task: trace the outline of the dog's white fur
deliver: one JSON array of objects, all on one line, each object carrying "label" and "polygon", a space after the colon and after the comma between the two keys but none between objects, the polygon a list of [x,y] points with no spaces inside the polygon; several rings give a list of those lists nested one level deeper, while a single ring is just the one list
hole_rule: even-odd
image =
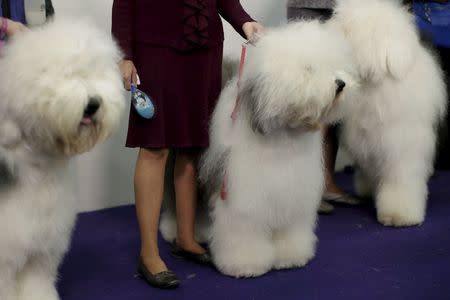
[{"label": "dog's white fur", "polygon": [[[232,80],[223,91],[213,116],[210,131],[210,146],[201,161],[200,178],[208,193],[212,211],[211,243],[210,247],[214,261],[219,270],[225,274],[237,277],[259,276],[274,268],[278,269],[304,266],[315,254],[316,237],[314,232],[316,224],[316,212],[323,190],[323,179],[321,145],[320,122],[329,122],[337,118],[335,114],[345,92],[338,97],[335,79],[341,79],[351,85],[353,71],[351,48],[338,33],[327,30],[317,22],[304,22],[272,30],[262,37],[255,47],[249,46],[241,86],[237,89],[237,79]],[[238,93],[240,97],[239,113],[234,124],[230,118]],[[228,180],[226,201],[220,198],[221,182],[226,173]]]},{"label": "dog's white fur", "polygon": [[378,219],[383,225],[404,226],[420,224],[424,221],[427,195],[427,180],[432,172],[436,138],[436,129],[445,112],[447,96],[442,72],[433,54],[420,43],[413,17],[400,5],[399,1],[387,0],[339,0],[334,15],[327,25],[343,32],[353,47],[361,86],[346,103],[347,111],[342,128],[342,140],[358,165],[359,171],[356,181],[356,190],[360,196],[367,196],[373,193],[375,197]]},{"label": "dog's white fur", "polygon": [[[59,298],[55,286],[58,266],[68,248],[77,210],[72,197],[66,188],[66,167],[70,157],[90,149],[97,143],[105,139],[118,122],[120,114],[124,106],[123,90],[118,65],[121,55],[112,39],[95,28],[92,24],[82,21],[55,21],[55,23],[17,35],[4,50],[0,63],[1,76],[0,85],[0,275],[0,300],[54,300]],[[94,96],[101,104],[96,114],[86,120],[92,124],[81,125],[85,109]]]}]

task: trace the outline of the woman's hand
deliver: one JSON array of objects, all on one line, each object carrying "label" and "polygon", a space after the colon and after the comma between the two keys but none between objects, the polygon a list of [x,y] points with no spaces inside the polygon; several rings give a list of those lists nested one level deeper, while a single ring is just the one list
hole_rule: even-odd
[{"label": "woman's hand", "polygon": [[130,90],[131,88],[131,83],[137,84],[137,71],[135,67],[133,62],[130,60],[122,60],[119,65],[123,80],[124,86],[126,90]]},{"label": "woman's hand", "polygon": [[262,25],[257,22],[248,22],[244,23],[242,28],[247,38],[250,42],[253,42],[258,38],[256,34],[261,33],[263,33],[265,29],[264,28]]},{"label": "woman's hand", "polygon": [[17,33],[27,31],[28,29],[25,25],[19,22],[16,22],[12,20],[6,18],[7,26],[6,34],[9,38]]}]

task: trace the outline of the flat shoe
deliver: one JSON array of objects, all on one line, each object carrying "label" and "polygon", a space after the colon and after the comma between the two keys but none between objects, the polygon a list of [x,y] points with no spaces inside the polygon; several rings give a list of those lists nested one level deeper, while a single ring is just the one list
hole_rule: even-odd
[{"label": "flat shoe", "polygon": [[348,194],[340,194],[328,192],[327,192],[323,194],[322,199],[322,200],[337,203],[351,205],[361,205],[363,202],[359,199]]},{"label": "flat shoe", "polygon": [[174,240],[172,244],[172,247],[171,252],[174,257],[178,258],[182,258],[199,264],[210,265],[212,264],[212,260],[211,255],[209,251],[200,254],[196,253],[195,253],[185,250],[179,246],[175,240]]},{"label": "flat shoe", "polygon": [[153,274],[149,271],[141,259],[140,259],[138,267],[138,272],[147,283],[154,287],[165,289],[171,289],[175,288],[179,286],[180,282],[175,273],[169,270]]},{"label": "flat shoe", "polygon": [[334,206],[327,202],[323,200],[322,200],[318,209],[318,213],[321,214],[329,214],[333,213],[334,209]]}]

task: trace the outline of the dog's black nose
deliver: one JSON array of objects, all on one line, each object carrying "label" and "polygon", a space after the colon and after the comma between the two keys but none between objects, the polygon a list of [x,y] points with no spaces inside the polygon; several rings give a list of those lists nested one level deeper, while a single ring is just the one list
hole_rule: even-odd
[{"label": "dog's black nose", "polygon": [[336,79],[335,82],[337,86],[336,91],[337,95],[338,94],[343,91],[344,87],[346,86],[345,82],[339,79]]},{"label": "dog's black nose", "polygon": [[101,102],[98,97],[92,97],[94,98],[90,98],[88,103],[84,111],[84,116],[88,116],[86,117],[92,116],[97,112],[100,106]]}]

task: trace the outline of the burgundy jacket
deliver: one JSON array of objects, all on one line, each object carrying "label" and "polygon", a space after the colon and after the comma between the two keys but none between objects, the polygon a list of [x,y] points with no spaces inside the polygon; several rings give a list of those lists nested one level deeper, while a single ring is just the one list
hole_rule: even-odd
[{"label": "burgundy jacket", "polygon": [[226,20],[245,38],[242,28],[243,23],[253,20],[244,10],[238,0],[114,0],[112,16],[112,33],[124,52],[126,59],[133,59],[133,48],[136,43],[143,43],[157,46],[172,47],[179,50],[186,51],[201,47],[207,47],[223,43],[224,35],[220,15]]}]

